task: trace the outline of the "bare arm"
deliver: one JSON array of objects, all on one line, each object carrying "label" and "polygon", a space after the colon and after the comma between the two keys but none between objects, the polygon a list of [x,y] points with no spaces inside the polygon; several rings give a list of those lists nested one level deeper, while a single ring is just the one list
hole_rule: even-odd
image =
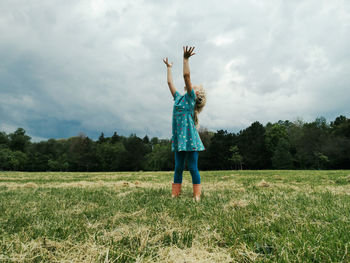
[{"label": "bare arm", "polygon": [[173,83],[172,72],[171,70],[173,63],[169,63],[168,60],[168,58],[164,59],[163,58],[163,62],[166,64],[167,68],[167,82],[171,93],[174,98],[174,95],[176,91],[176,89]]},{"label": "bare arm", "polygon": [[183,73],[186,89],[189,94],[192,91],[192,87],[190,75],[189,58],[191,56],[195,54],[194,52],[193,54],[194,47],[190,47],[189,50],[187,46],[185,47],[187,48],[183,47],[184,52],[183,67]]}]

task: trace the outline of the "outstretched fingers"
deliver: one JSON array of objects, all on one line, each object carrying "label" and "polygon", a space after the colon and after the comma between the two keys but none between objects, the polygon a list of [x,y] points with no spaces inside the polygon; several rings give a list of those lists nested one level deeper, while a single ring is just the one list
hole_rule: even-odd
[{"label": "outstretched fingers", "polygon": [[167,57],[163,59],[163,61],[166,65],[168,67],[172,67],[173,63],[172,61],[170,64]]},{"label": "outstretched fingers", "polygon": [[190,53],[191,47],[185,46],[184,46],[183,47],[184,52],[188,53],[189,51]]},{"label": "outstretched fingers", "polygon": [[195,48],[196,47],[193,47],[189,46],[191,47],[185,46],[183,46],[184,56],[188,58],[194,55],[195,54],[197,53],[193,53],[193,52]]}]

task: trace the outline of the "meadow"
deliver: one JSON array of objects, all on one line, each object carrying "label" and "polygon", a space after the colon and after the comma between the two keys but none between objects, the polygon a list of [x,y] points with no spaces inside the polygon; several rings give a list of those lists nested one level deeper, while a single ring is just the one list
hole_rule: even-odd
[{"label": "meadow", "polygon": [[171,199],[171,185],[173,172],[101,172],[97,173],[45,172],[0,172],[0,262],[188,262],[350,262],[350,171],[339,170],[319,171],[303,170],[295,171],[269,170],[252,171],[202,171],[202,199],[199,203],[193,202],[190,173],[184,172],[183,192],[180,198]]}]

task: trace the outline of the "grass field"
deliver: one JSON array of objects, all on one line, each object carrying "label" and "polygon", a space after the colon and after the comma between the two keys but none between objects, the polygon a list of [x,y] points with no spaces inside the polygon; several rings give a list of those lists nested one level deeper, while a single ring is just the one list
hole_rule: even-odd
[{"label": "grass field", "polygon": [[201,203],[195,203],[192,199],[192,186],[189,172],[184,172],[183,192],[180,198],[171,199],[171,185],[173,172],[75,173],[53,173],[0,172],[0,262],[221,262],[350,262],[350,171],[202,171],[201,176],[203,189]]}]

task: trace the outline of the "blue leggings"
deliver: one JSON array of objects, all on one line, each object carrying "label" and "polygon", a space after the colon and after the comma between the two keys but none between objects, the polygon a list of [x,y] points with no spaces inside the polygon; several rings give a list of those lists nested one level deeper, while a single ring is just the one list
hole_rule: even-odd
[{"label": "blue leggings", "polygon": [[175,168],[174,179],[174,183],[182,183],[183,176],[182,176],[185,165],[186,158],[188,162],[188,170],[190,171],[192,178],[192,183],[195,184],[200,184],[201,180],[197,165],[198,159],[198,152],[196,151],[175,151]]}]

